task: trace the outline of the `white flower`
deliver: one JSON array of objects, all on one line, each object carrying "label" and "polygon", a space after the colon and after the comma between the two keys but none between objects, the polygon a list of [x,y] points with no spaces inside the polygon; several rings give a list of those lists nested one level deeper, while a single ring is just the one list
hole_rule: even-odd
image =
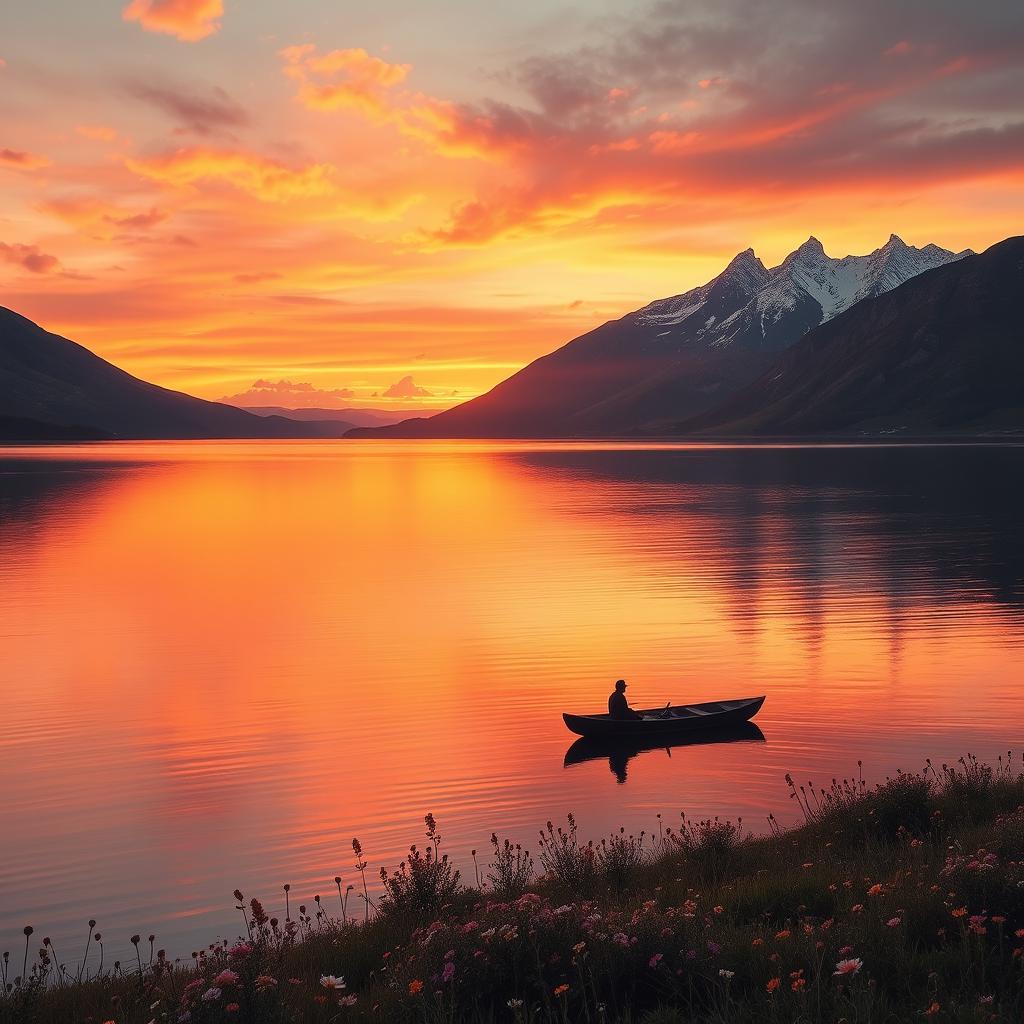
[{"label": "white flower", "polygon": [[507,1002],[507,1006],[512,1009],[520,1009],[523,1005],[523,999],[509,999]]},{"label": "white flower", "polygon": [[347,987],[343,977],[337,977],[333,975],[327,975],[321,976],[320,981],[321,986],[328,989],[339,991]]},{"label": "white flower", "polygon": [[736,973],[734,972],[723,968],[719,970],[719,976],[727,980],[732,979]]}]

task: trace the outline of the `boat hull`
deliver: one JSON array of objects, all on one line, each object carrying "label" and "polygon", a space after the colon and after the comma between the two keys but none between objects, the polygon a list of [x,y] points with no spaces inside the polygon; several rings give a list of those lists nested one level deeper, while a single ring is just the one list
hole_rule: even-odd
[{"label": "boat hull", "polygon": [[683,736],[694,733],[731,727],[750,720],[759,711],[765,700],[764,696],[759,697],[671,706],[672,717],[660,718],[665,709],[645,709],[638,712],[646,717],[640,720],[613,719],[608,715],[576,715],[563,712],[563,719],[568,729],[581,736],[599,739],[630,739],[655,740],[662,737]]}]

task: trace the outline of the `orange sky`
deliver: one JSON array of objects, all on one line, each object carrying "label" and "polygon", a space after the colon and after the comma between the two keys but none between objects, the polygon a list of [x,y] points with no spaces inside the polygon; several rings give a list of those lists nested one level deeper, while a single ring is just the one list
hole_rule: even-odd
[{"label": "orange sky", "polygon": [[933,0],[817,5],[802,0],[567,4],[529,0],[499,11],[461,0],[426,5],[385,0],[357,13],[329,0],[257,6],[236,0],[41,0],[0,17],[0,301],[147,379],[211,398],[247,392],[257,380],[264,404],[444,406],[482,392],[526,362],[601,321],[703,282],[748,244],[771,266],[813,232],[831,255],[870,251],[896,232],[910,243],[980,248],[1020,230],[1024,187],[1024,13],[1016,2]]}]

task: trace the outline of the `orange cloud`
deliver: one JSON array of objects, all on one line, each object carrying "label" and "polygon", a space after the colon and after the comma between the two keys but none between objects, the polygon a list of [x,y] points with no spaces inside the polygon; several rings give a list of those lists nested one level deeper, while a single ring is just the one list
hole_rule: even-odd
[{"label": "orange cloud", "polygon": [[39,204],[39,209],[95,237],[108,238],[117,231],[145,231],[165,221],[170,215],[168,211],[152,206],[143,211],[133,213],[107,203],[90,198],[74,197],[65,197],[45,201]]},{"label": "orange cloud", "polygon": [[221,26],[218,20],[223,14],[223,0],[132,0],[122,11],[122,20],[138,22],[146,31],[170,34],[182,41],[193,42],[200,40],[218,31]]},{"label": "orange cloud", "polygon": [[447,156],[493,158],[515,147],[521,140],[500,130],[496,116],[418,92],[393,92],[394,88],[404,82],[412,68],[410,64],[392,64],[371,55],[361,48],[335,50],[317,57],[315,44],[290,46],[280,51],[284,73],[299,83],[298,100],[309,110],[327,112],[345,108],[354,110],[373,122],[392,125],[402,134],[422,141],[437,152]]},{"label": "orange cloud", "polygon": [[167,155],[144,159],[128,159],[125,166],[140,176],[168,186],[179,188],[203,182],[217,181],[229,185],[265,202],[281,202],[299,198],[330,195],[336,190],[331,180],[334,170],[331,165],[319,163],[297,168],[251,153],[235,150],[220,150],[198,147],[178,150]]},{"label": "orange cloud", "polygon": [[77,125],[75,130],[79,134],[94,141],[113,141],[117,136],[117,132],[112,128],[102,125],[86,125]]},{"label": "orange cloud", "polygon": [[58,269],[60,265],[59,260],[54,256],[41,251],[36,245],[10,244],[0,242],[0,258],[6,262],[18,265],[33,273],[44,274]]},{"label": "orange cloud", "polygon": [[337,49],[316,57],[316,48],[311,44],[286,47],[279,53],[284,61],[284,73],[300,82],[298,98],[309,110],[329,111],[344,108],[353,108],[368,116],[387,119],[391,113],[386,93],[404,80],[411,69],[410,64],[391,64],[370,54],[363,48]]},{"label": "orange cloud", "polygon": [[48,158],[28,152],[2,148],[0,152],[0,166],[4,166],[22,170],[34,170],[49,166],[51,162]]}]

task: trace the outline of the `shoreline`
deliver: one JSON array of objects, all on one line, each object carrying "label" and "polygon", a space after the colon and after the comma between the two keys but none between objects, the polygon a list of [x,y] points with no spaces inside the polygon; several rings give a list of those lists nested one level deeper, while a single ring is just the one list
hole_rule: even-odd
[{"label": "shoreline", "polygon": [[[676,831],[659,824],[659,835],[617,833],[596,844],[579,840],[571,814],[564,828],[550,822],[534,855],[495,836],[467,886],[446,858],[437,824],[426,816],[426,841],[383,881],[384,898],[375,901],[356,874],[355,885],[299,905],[286,893],[289,920],[269,919],[258,900],[236,891],[240,942],[211,944],[190,963],[172,962],[143,937],[134,937],[136,958],[96,976],[96,943],[88,968],[60,962],[59,955],[34,932],[5,959],[0,1022],[95,1022],[344,1020],[447,1021],[626,1021],[849,1019],[1019,1020],[1024,1001],[1024,778],[1019,759],[1010,755],[991,767],[964,756],[959,764],[896,777],[874,788],[851,778],[822,791],[787,780],[805,823],[760,837],[725,821],[684,822]],[[367,924],[354,923],[369,899],[374,905]],[[357,867],[367,870],[358,842],[353,844]],[[33,980],[15,982],[25,963]]]}]

